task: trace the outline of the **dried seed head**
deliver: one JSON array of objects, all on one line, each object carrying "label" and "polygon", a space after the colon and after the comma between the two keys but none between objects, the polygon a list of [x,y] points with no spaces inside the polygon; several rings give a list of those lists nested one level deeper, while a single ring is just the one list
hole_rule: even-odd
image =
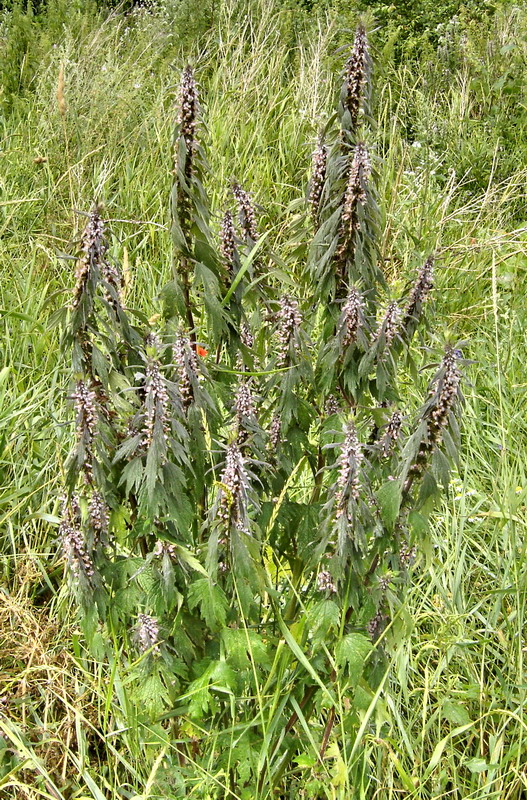
[{"label": "dried seed head", "polygon": [[360,227],[360,223],[357,210],[359,202],[364,203],[367,198],[366,190],[371,171],[371,164],[368,150],[362,142],[355,146],[342,207],[340,229],[339,233],[340,245],[336,253],[337,260],[341,260],[353,256],[355,249],[355,239]]},{"label": "dried seed head", "polygon": [[352,419],[344,427],[345,437],[341,449],[339,460],[338,490],[336,496],[336,518],[347,516],[348,521],[352,521],[348,508],[349,500],[353,499],[356,503],[359,499],[360,481],[360,467],[363,460],[363,452],[357,436],[356,428]]},{"label": "dried seed head", "polygon": [[311,214],[315,228],[318,228],[319,217],[322,195],[326,178],[327,162],[327,148],[323,141],[322,136],[320,136],[312,157],[312,172],[309,196],[309,202],[311,210]]},{"label": "dried seed head", "polygon": [[374,338],[375,340],[379,341],[383,336],[385,346],[389,347],[400,329],[401,310],[396,301],[391,301],[388,305],[385,315]]},{"label": "dried seed head", "polygon": [[233,217],[230,211],[226,211],[223,217],[220,230],[220,250],[223,262],[227,270],[228,274],[232,276],[236,247],[236,238]]},{"label": "dried seed head", "polygon": [[140,651],[144,653],[151,650],[154,655],[158,655],[160,651],[159,644],[159,626],[156,618],[146,614],[139,614],[136,632],[136,636]]},{"label": "dried seed head", "polygon": [[[144,390],[145,422],[143,430],[143,446],[149,448],[152,444],[156,432],[160,432],[166,442],[168,437],[169,427],[169,397],[165,379],[161,372],[160,363],[156,357],[147,355],[147,363]],[[156,334],[149,334],[146,341],[146,347],[158,350],[160,342]]]},{"label": "dried seed head", "polygon": [[278,332],[279,348],[277,364],[280,367],[285,365],[291,352],[291,346],[296,350],[296,342],[298,330],[302,320],[298,302],[293,298],[286,295],[281,299],[278,314]]},{"label": "dried seed head", "polygon": [[186,411],[194,399],[194,388],[201,380],[197,358],[188,336],[181,329],[177,334],[173,349],[173,357],[176,368],[178,381],[178,386],[182,401],[183,409]]},{"label": "dried seed head", "polygon": [[96,269],[102,275],[107,247],[104,236],[104,223],[100,216],[100,209],[95,205],[90,213],[89,218],[81,238],[81,246],[82,254],[78,260],[75,273],[75,284],[71,306],[74,311],[79,305],[89,282],[93,276]]},{"label": "dried seed head", "polygon": [[232,442],[227,449],[225,466],[220,479],[221,488],[219,493],[218,516],[227,529],[233,527],[248,532],[248,497],[249,481],[243,456],[237,442]]},{"label": "dried seed head", "polygon": [[363,100],[364,90],[368,80],[369,66],[370,60],[368,42],[365,27],[360,23],[356,31],[353,48],[350,56],[345,66],[345,92],[346,92],[344,104],[351,117],[351,133],[356,131],[359,114]]},{"label": "dried seed head", "polygon": [[59,535],[62,540],[63,552],[69,564],[72,574],[77,579],[82,577],[90,584],[94,574],[94,566],[91,556],[88,551],[82,529],[82,519],[78,496],[73,494],[70,499],[63,497],[62,510],[62,518],[59,528]]},{"label": "dried seed head", "polygon": [[[186,152],[185,169],[185,173],[188,178],[192,173],[192,163],[194,152],[196,147],[195,132],[197,124],[198,114],[198,95],[197,88],[192,68],[188,66],[183,70],[180,87],[180,102],[178,119],[179,131],[179,135],[184,138]],[[178,157],[178,151],[176,148],[175,158],[176,164]]]},{"label": "dried seed head", "polygon": [[251,239],[253,243],[259,239],[256,221],[256,216],[252,201],[250,194],[243,189],[239,184],[235,183],[232,186],[232,191],[238,205],[240,226],[246,239]]},{"label": "dried seed head", "polygon": [[349,291],[348,296],[342,310],[338,331],[341,337],[341,346],[343,350],[351,344],[356,342],[359,329],[363,325],[364,319],[363,313],[364,309],[364,302],[362,296],[355,287],[351,287]]},{"label": "dried seed head", "polygon": [[433,266],[434,264],[434,256],[430,256],[425,262],[417,274],[416,280],[411,290],[402,325],[403,330],[408,330],[411,326],[417,322],[423,306],[427,299],[434,284]]},{"label": "dried seed head", "polygon": [[323,570],[317,574],[317,589],[321,592],[325,592],[336,593],[337,589],[333,581],[331,574],[327,571]]}]

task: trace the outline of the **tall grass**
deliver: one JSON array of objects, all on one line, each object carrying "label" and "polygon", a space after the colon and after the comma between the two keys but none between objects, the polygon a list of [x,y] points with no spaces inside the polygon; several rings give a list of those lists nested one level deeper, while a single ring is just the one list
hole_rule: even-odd
[{"label": "tall grass", "polygon": [[[76,211],[89,209],[93,197],[103,198],[114,230],[128,259],[130,305],[141,308],[169,276],[171,267],[168,198],[171,179],[167,169],[179,69],[190,54],[205,85],[212,189],[241,176],[262,207],[275,249],[295,249],[290,232],[298,207],[298,189],[321,122],[329,112],[338,47],[356,20],[294,13],[261,3],[245,17],[233,6],[219,5],[211,32],[183,42],[166,14],[103,17],[79,8],[64,26],[43,25],[31,73],[4,106],[1,119],[0,302],[2,328],[0,390],[1,681],[0,796],[7,798],[101,798],[185,796],[175,777],[179,762],[177,737],[139,718],[127,695],[130,677],[119,665],[119,641],[111,668],[98,664],[85,652],[62,581],[63,567],[56,545],[62,467],[73,433],[62,406],[67,380],[51,315],[71,281],[71,227],[84,225]],[[520,798],[527,792],[524,670],[526,445],[524,348],[526,324],[522,293],[526,261],[524,139],[526,121],[518,72],[525,54],[526,13],[512,7],[481,28],[469,24],[451,39],[449,55],[429,53],[430,63],[396,66],[379,40],[381,64],[376,76],[379,129],[377,147],[384,158],[379,192],[385,208],[383,250],[386,273],[394,283],[405,281],[415,251],[427,240],[441,252],[436,311],[458,338],[466,338],[472,364],[466,398],[462,466],[434,535],[434,543],[402,609],[413,631],[397,652],[378,696],[365,698],[359,748],[343,756],[336,739],[320,767],[305,755],[306,797]],[[203,798],[225,796],[223,775],[212,773],[201,760],[186,791]],[[60,115],[56,93],[62,65],[66,114]],[[184,720],[179,736],[203,736]],[[243,755],[265,763],[265,752]],[[279,705],[279,691],[266,702]]]}]

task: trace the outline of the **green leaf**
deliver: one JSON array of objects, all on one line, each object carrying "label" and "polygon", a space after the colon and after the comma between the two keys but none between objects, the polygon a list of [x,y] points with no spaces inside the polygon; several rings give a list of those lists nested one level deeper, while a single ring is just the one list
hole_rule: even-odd
[{"label": "green leaf", "polygon": [[373,647],[369,638],[359,633],[350,633],[338,642],[335,653],[337,662],[340,666],[347,666],[350,678],[353,683],[357,684],[360,678],[367,658]]},{"label": "green leaf", "polygon": [[400,481],[394,480],[386,482],[376,493],[376,498],[379,506],[382,519],[387,529],[392,530],[399,513],[402,497]]},{"label": "green leaf", "polygon": [[443,716],[451,723],[457,726],[462,726],[470,724],[472,720],[465,706],[460,703],[458,703],[448,700],[443,703],[442,710]]},{"label": "green leaf", "polygon": [[228,602],[224,592],[219,586],[215,584],[208,578],[197,579],[190,587],[188,595],[188,605],[191,611],[194,607],[199,607],[200,613],[207,625],[212,630],[217,630],[225,625]]}]

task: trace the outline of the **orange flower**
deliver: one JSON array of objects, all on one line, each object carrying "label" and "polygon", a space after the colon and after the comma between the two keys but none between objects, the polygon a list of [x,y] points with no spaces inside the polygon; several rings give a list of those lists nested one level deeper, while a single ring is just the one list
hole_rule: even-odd
[{"label": "orange flower", "polygon": [[201,357],[205,357],[208,355],[208,351],[207,349],[203,347],[198,345],[197,348],[197,354]]}]

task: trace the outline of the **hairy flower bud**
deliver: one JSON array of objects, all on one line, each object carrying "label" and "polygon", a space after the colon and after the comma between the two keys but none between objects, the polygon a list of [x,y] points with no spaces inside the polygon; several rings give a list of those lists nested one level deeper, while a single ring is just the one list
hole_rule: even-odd
[{"label": "hairy flower bud", "polygon": [[320,208],[323,190],[326,178],[327,162],[327,148],[321,136],[318,141],[312,157],[312,171],[309,196],[309,203],[313,222],[315,229],[318,227]]},{"label": "hairy flower bud", "polygon": [[341,407],[339,402],[337,398],[334,394],[330,394],[326,400],[324,408],[324,416],[331,416],[337,414],[341,411]]},{"label": "hairy flower bud", "polygon": [[255,212],[250,194],[246,191],[238,184],[234,183],[232,186],[232,191],[238,205],[240,226],[246,239],[250,239],[254,243],[259,239]]},{"label": "hairy flower bud", "polygon": [[82,458],[82,464],[85,480],[90,484],[93,479],[93,462],[94,458],[93,447],[96,434],[97,415],[96,400],[96,393],[90,390],[85,382],[81,380],[77,382],[75,391],[71,394],[75,403],[76,417],[76,438],[78,443],[81,448]]}]

